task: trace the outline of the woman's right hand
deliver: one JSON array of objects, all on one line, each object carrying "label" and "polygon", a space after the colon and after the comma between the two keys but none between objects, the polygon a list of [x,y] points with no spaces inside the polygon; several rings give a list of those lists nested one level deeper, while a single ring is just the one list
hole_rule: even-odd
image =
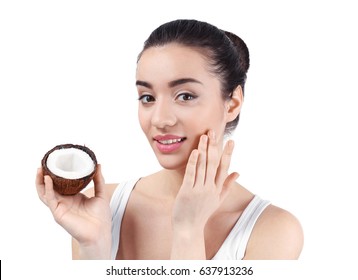
[{"label": "woman's right hand", "polygon": [[81,192],[75,195],[67,196],[62,195],[54,191],[52,179],[48,176],[44,176],[41,168],[38,169],[36,179],[36,187],[40,199],[50,210],[56,222],[62,226],[73,238],[77,240],[80,250],[80,258],[110,259],[111,235],[111,212],[109,204],[109,199],[105,193],[105,186],[104,179],[101,172],[101,167],[99,164],[94,179],[94,196],[89,198]]}]

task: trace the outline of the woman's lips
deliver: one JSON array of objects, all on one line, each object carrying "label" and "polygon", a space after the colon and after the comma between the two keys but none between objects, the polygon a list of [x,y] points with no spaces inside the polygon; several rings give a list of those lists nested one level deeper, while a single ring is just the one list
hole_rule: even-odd
[{"label": "woman's lips", "polygon": [[174,135],[158,135],[153,138],[159,151],[163,153],[170,153],[175,151],[180,148],[183,143],[186,139],[186,137],[182,137]]}]

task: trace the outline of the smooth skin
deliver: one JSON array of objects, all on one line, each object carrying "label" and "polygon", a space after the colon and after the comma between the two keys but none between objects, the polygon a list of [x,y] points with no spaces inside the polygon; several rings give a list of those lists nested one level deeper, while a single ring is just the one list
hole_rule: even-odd
[{"label": "smooth skin", "polygon": [[[197,50],[174,44],[169,44],[164,46],[148,48],[142,55],[138,63],[136,76],[139,100],[138,115],[141,126],[159,162],[164,167],[159,172],[143,177],[138,181],[130,196],[122,222],[117,259],[212,259],[254,195],[237,182],[238,172],[229,172],[234,143],[231,139],[224,144],[224,132],[226,124],[234,119],[240,112],[243,101],[243,94],[240,85],[233,91],[231,99],[224,101],[221,96],[221,87],[220,80],[208,70],[207,59]],[[94,187],[81,194],[73,196],[62,196],[54,192],[51,179],[38,170],[36,181],[37,191],[40,198],[49,208],[57,222],[68,231],[73,238],[73,259],[109,259],[111,244],[111,217],[109,203],[117,184],[105,184],[100,165],[94,178]],[[303,233],[299,222],[290,212],[270,204],[260,216],[255,225],[248,243],[244,259],[298,259],[303,246]],[[179,150],[171,153],[164,153],[158,150],[154,136],[172,134],[186,138]]]},{"label": "smooth skin", "polygon": [[227,195],[230,186],[233,185],[239,174],[234,173],[227,175],[233,150],[233,141],[227,142],[223,151],[221,158],[220,157],[214,132],[210,130],[209,135],[201,135],[198,150],[194,149],[189,158],[185,173],[184,179],[175,201],[173,208],[173,231],[174,235],[171,256],[172,259],[206,259],[205,238],[205,226],[212,215],[217,211]]},{"label": "smooth skin", "polygon": [[36,180],[37,191],[40,199],[50,210],[56,222],[62,226],[71,236],[81,244],[75,254],[76,258],[95,259],[110,259],[111,233],[111,214],[109,206],[109,198],[101,171],[101,166],[98,164],[98,169],[94,178],[95,190],[94,196],[90,198],[81,193],[71,196],[64,196],[54,191],[53,187],[53,183],[49,175],[43,176],[42,168],[38,168]]}]

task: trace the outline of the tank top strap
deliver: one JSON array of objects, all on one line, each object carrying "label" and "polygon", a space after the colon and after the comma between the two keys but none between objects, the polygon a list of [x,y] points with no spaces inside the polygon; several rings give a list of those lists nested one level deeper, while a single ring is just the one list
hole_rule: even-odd
[{"label": "tank top strap", "polygon": [[111,259],[115,259],[116,257],[119,244],[120,230],[124,213],[131,193],[134,187],[139,179],[133,179],[128,181],[120,183],[116,188],[112,195],[110,203],[110,207],[112,215],[112,238],[111,255]]},{"label": "tank top strap", "polygon": [[244,257],[249,239],[251,235],[253,229],[255,225],[257,220],[263,211],[267,206],[271,204],[269,201],[261,199],[259,196],[255,196],[251,203],[248,206],[245,210],[243,214],[242,219],[240,222],[240,227],[242,227],[243,231],[243,233],[242,238],[238,244],[237,248],[237,256],[241,259]]},{"label": "tank top strap", "polygon": [[244,257],[246,250],[247,245],[253,229],[258,218],[263,211],[270,203],[269,201],[261,199],[259,196],[255,195],[243,212],[222,245],[217,253],[213,259],[216,260],[226,260],[233,259],[240,260]]}]

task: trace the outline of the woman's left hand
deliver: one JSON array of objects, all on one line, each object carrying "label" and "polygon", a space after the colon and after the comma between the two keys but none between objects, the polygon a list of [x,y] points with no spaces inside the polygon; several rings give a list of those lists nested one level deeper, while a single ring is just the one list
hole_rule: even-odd
[{"label": "woman's left hand", "polygon": [[235,181],[238,178],[239,174],[235,172],[228,175],[228,172],[234,147],[234,143],[231,139],[227,142],[223,150],[217,140],[214,131],[209,131],[208,135],[202,135],[197,149],[193,150],[188,161],[182,185],[179,191],[174,204],[172,216],[173,222],[173,230],[184,232],[203,232],[206,224],[208,220],[219,207],[227,195],[229,188]]}]

